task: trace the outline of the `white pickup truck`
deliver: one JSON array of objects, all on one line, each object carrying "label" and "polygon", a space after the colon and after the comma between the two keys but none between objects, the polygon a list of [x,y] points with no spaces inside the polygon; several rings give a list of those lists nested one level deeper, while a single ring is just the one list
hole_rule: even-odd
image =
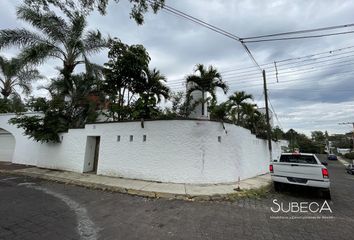
[{"label": "white pickup truck", "polygon": [[274,183],[274,187],[277,192],[282,188],[283,184],[289,184],[314,187],[320,188],[322,192],[322,196],[327,199],[331,199],[330,192],[330,181],[327,168],[323,165],[327,163],[321,163],[318,158],[313,154],[301,153],[283,153],[280,157],[279,161],[275,160],[271,162],[269,168],[272,179]]}]

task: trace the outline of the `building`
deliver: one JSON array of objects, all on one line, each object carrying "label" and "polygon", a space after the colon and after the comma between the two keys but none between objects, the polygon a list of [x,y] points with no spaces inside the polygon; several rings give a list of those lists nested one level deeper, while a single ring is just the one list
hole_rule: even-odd
[{"label": "building", "polygon": [[[142,122],[136,121],[86,124],[84,128],[76,129],[70,129],[66,132],[59,135],[61,143],[40,143],[32,140],[25,136],[22,129],[8,123],[9,119],[17,116],[13,114],[0,114],[0,125],[2,136],[0,140],[0,152],[3,156],[1,160],[45,168],[71,171],[80,173],[91,172],[102,175],[163,182],[209,184],[236,182],[239,179],[246,179],[268,172],[270,154],[266,140],[258,138],[247,129],[231,124],[202,119],[198,120],[154,120]],[[276,159],[280,157],[282,142],[273,142],[273,149],[272,156]],[[38,113],[30,113],[27,115],[38,115]]]}]

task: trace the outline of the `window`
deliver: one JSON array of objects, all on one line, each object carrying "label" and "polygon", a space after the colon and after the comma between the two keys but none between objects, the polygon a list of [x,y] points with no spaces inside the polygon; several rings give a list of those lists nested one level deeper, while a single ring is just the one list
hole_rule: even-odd
[{"label": "window", "polygon": [[317,164],[317,162],[315,158],[313,156],[309,155],[303,155],[298,154],[294,155],[281,155],[280,160],[280,162],[296,163],[311,164]]},{"label": "window", "polygon": [[130,135],[130,142],[133,142],[133,135]]},{"label": "window", "polygon": [[218,136],[218,142],[221,142],[221,136]]},{"label": "window", "polygon": [[146,142],[147,138],[147,136],[145,135],[143,135],[143,142]]},{"label": "window", "polygon": [[117,137],[117,142],[120,142],[121,138],[119,134]]}]

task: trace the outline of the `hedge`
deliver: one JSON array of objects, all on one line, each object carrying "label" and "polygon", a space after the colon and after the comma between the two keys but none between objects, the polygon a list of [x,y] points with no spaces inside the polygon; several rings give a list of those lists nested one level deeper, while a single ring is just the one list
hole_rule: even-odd
[{"label": "hedge", "polygon": [[349,159],[354,159],[354,152],[349,152],[351,153],[346,153],[344,156]]}]

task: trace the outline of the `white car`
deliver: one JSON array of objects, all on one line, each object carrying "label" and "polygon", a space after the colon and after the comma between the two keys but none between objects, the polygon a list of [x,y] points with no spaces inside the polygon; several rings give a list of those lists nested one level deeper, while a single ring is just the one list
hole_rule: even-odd
[{"label": "white car", "polygon": [[318,158],[314,154],[302,153],[283,153],[280,157],[279,161],[275,160],[271,163],[269,168],[272,179],[274,183],[275,190],[279,191],[283,183],[284,184],[290,184],[297,185],[314,187],[319,188],[322,190],[323,197],[330,199],[330,181],[328,171],[329,170],[325,167],[326,163],[321,163]]}]

